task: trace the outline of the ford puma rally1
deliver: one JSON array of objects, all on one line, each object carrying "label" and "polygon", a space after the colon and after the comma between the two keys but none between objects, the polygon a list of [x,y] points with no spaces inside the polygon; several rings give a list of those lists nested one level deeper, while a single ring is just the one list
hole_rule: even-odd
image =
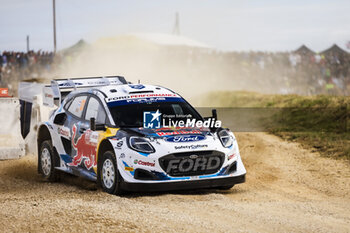
[{"label": "ford puma rally1", "polygon": [[57,180],[61,171],[84,177],[97,182],[102,187],[103,191],[113,194],[119,194],[125,191],[162,191],[184,189],[213,188],[228,189],[236,184],[245,182],[245,175],[246,171],[241,159],[237,142],[233,133],[228,129],[210,125],[206,127],[196,123],[208,120],[216,120],[216,114],[210,118],[204,118],[185,100],[178,94],[166,88],[158,86],[137,84],[129,84],[122,76],[111,77],[63,79],[53,80],[51,85],[44,87],[43,100],[44,104],[54,107],[48,121],[41,123],[38,129],[38,170],[46,180],[53,181]]}]

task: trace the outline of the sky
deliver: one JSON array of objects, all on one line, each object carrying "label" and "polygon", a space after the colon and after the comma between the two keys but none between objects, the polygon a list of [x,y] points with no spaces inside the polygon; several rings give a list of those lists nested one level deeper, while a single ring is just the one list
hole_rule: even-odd
[{"label": "sky", "polygon": [[[180,31],[182,35],[206,44],[215,49],[226,51],[238,50],[283,51],[291,51],[304,44],[316,51],[321,51],[336,43],[346,49],[346,44],[350,39],[350,0],[296,0],[290,1],[278,0],[56,0],[57,42],[58,49],[69,47],[81,39],[91,43],[102,37],[109,37],[132,33],[172,33],[175,22],[175,13],[178,12],[180,17]],[[30,35],[30,48],[36,50],[53,50],[53,39],[52,0],[0,0],[0,51],[9,50],[24,51],[26,47],[26,36]]]}]

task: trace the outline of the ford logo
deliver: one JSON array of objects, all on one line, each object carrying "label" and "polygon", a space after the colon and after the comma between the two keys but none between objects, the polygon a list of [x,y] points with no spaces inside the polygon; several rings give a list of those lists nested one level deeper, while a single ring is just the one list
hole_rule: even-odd
[{"label": "ford logo", "polygon": [[183,142],[193,142],[203,140],[205,139],[205,136],[201,135],[181,135],[177,136],[171,136],[166,138],[165,140],[168,142],[182,143]]},{"label": "ford logo", "polygon": [[190,155],[189,158],[192,159],[197,159],[198,157],[198,155],[192,154],[194,155]]},{"label": "ford logo", "polygon": [[136,84],[132,85],[132,84],[128,86],[134,89],[141,89],[145,88],[145,86],[141,84],[134,85]]}]

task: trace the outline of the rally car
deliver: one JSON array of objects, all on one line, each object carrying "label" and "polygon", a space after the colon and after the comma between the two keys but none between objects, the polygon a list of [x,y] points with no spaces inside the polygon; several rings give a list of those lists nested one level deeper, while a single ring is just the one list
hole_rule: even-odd
[{"label": "rally car", "polygon": [[[215,111],[212,117],[204,118],[185,100],[178,94],[166,88],[159,86],[136,84],[129,84],[122,76],[85,78],[53,80],[51,85],[44,87],[43,99],[46,105],[58,107],[52,113],[48,121],[43,123],[39,126],[37,139],[38,147],[38,171],[47,181],[56,181],[61,171],[84,177],[97,182],[106,193],[119,194],[125,191],[161,191],[183,189],[214,188],[228,189],[236,184],[245,182],[246,171],[242,162],[234,134],[229,130],[216,125],[216,116]],[[206,120],[213,120],[215,124],[204,125]],[[190,126],[184,124],[187,120]]]}]

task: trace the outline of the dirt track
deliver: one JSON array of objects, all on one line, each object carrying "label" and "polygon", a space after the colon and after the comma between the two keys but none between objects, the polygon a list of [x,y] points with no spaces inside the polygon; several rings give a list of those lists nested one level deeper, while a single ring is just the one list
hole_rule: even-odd
[{"label": "dirt track", "polygon": [[226,232],[233,231],[256,232],[350,232],[350,167],[348,162],[322,158],[318,154],[302,149],[298,144],[286,142],[274,136],[263,133],[239,133],[237,136],[241,150],[242,157],[248,171],[246,183],[236,186],[228,191],[209,190],[135,195],[121,197],[105,194],[95,188],[94,184],[81,179],[67,176],[59,183],[43,183],[36,172],[36,161],[34,157],[28,157],[15,161],[0,161],[0,232],[15,231],[33,232],[40,231],[115,231],[149,231]]}]

